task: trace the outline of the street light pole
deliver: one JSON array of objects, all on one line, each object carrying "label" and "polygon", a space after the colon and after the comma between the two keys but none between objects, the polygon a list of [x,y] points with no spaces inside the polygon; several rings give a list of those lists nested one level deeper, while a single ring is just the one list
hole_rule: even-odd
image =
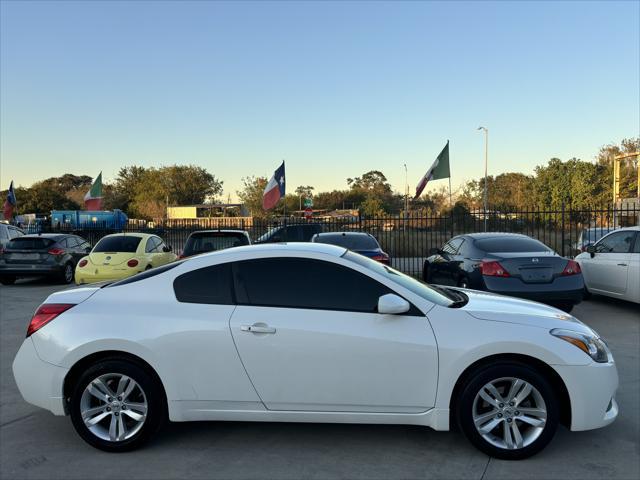
[{"label": "street light pole", "polygon": [[485,162],[484,185],[484,198],[483,202],[484,206],[484,231],[487,232],[487,211],[488,205],[487,207],[488,197],[488,185],[487,181],[488,173],[488,129],[482,126],[477,128],[479,130],[483,130],[485,135]]},{"label": "street light pole", "polygon": [[405,217],[407,216],[408,212],[408,181],[407,166],[405,162],[404,166],[405,172]]}]

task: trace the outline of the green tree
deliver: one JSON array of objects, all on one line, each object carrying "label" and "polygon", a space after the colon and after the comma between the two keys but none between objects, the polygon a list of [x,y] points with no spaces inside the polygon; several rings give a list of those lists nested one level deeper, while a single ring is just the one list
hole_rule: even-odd
[{"label": "green tree", "polygon": [[144,218],[161,218],[165,216],[167,206],[193,205],[201,204],[208,200],[214,202],[216,196],[222,194],[222,182],[204,168],[192,165],[174,165],[147,169],[143,174],[136,188],[132,204],[132,210],[138,212]]},{"label": "green tree", "polygon": [[262,207],[262,201],[264,190],[268,182],[268,180],[264,177],[247,176],[242,178],[242,189],[237,191],[238,197],[250,213],[251,216],[258,218],[265,218],[270,215]]}]

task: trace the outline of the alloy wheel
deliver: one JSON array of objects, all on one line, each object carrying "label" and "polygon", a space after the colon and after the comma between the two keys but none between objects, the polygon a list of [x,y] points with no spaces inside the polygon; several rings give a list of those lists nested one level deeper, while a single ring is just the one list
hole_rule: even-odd
[{"label": "alloy wheel", "polygon": [[475,427],[484,440],[498,448],[510,450],[521,449],[533,443],[542,433],[545,427],[547,418],[547,407],[541,394],[533,385],[521,379],[513,377],[504,377],[492,381],[484,385],[476,395],[472,407],[472,416]]},{"label": "alloy wheel", "polygon": [[118,373],[109,373],[100,376],[91,381],[84,390],[80,402],[80,410],[83,422],[91,433],[102,440],[113,442],[121,442],[134,436],[143,426],[147,417],[148,403],[145,393],[137,382],[132,378],[126,375]]},{"label": "alloy wheel", "polygon": [[73,267],[70,263],[65,266],[64,275],[64,279],[66,283],[70,283],[73,279],[74,274]]}]

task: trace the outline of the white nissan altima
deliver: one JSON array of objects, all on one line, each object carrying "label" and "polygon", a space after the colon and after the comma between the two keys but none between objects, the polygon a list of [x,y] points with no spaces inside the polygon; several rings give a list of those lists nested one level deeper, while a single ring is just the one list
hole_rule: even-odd
[{"label": "white nissan altima", "polygon": [[25,400],[59,415],[68,414],[79,435],[91,445],[109,451],[131,450],[156,434],[163,422],[205,420],[413,424],[445,431],[456,424],[476,447],[492,456],[508,459],[524,458],[541,450],[552,438],[559,422],[574,430],[596,429],[612,422],[619,412],[614,396],[619,381],[612,354],[597,333],[568,314],[542,304],[469,290],[429,286],[372,260],[333,245],[297,243],[241,247],[203,255],[154,269],[116,283],[68,290],[53,294],[37,309],[13,365],[16,382]]}]

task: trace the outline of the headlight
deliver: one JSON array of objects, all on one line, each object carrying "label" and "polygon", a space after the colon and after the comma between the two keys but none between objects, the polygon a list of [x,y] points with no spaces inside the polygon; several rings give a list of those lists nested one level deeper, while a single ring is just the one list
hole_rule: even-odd
[{"label": "headlight", "polygon": [[595,362],[602,363],[612,362],[613,358],[611,353],[605,342],[595,334],[591,335],[563,329],[554,329],[549,332],[552,335],[568,342],[579,348],[592,358]]}]

